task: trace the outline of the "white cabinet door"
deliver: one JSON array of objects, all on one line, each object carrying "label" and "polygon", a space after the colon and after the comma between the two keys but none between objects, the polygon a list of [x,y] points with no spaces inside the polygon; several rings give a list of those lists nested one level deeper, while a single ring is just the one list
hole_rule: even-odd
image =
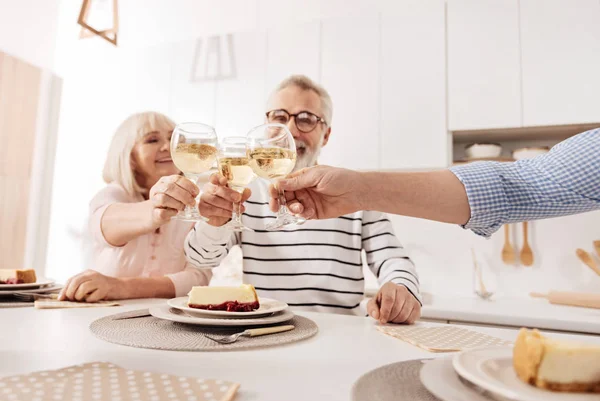
[{"label": "white cabinet door", "polygon": [[329,143],[323,149],[319,163],[358,169],[375,169],[379,167],[379,103],[378,96],[379,80],[378,75],[379,71],[379,19],[376,13],[369,15],[328,20],[323,21],[322,31],[321,82],[332,97],[333,107],[332,131]]},{"label": "white cabinet door", "polygon": [[523,82],[524,125],[530,126],[579,123],[600,121],[600,108],[598,102],[600,91],[600,0],[520,0]]},{"label": "white cabinet door", "polygon": [[187,121],[199,122],[213,126],[215,122],[216,81],[207,78],[204,74],[207,68],[206,50],[207,38],[198,38],[200,39],[180,42],[173,45],[173,56],[171,62],[171,82],[170,105],[171,116],[177,123]]},{"label": "white cabinet door", "polygon": [[446,124],[444,8],[444,0],[398,2],[394,10],[381,14],[381,112],[380,116],[381,138],[381,169],[407,169],[441,167],[447,166],[449,145]]},{"label": "white cabinet door", "polygon": [[291,75],[296,74],[300,74],[305,75],[319,83],[320,77],[320,21],[313,22],[295,25],[289,25],[284,28],[269,30],[267,40],[266,92],[267,97],[281,81]]},{"label": "white cabinet door", "polygon": [[216,98],[216,116],[215,127],[219,137],[238,136],[245,136],[250,129],[264,122],[265,100],[266,40],[266,32],[254,32],[250,33],[241,33],[233,34],[233,57],[232,61],[234,74],[233,78],[225,78],[217,81]]},{"label": "white cabinet door", "polygon": [[456,130],[511,127],[518,127],[522,125],[521,106],[521,82],[519,36],[519,17],[518,0],[448,0],[447,13],[449,130]]}]

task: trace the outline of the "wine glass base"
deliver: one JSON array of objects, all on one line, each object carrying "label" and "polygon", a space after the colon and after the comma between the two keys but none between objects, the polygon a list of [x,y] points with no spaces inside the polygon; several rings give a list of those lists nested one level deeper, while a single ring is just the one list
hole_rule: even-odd
[{"label": "wine glass base", "polygon": [[233,220],[223,226],[221,226],[235,232],[241,232],[248,231],[253,232],[254,230],[249,228],[241,223],[240,223],[233,221]]},{"label": "wine glass base", "polygon": [[171,218],[171,220],[183,221],[192,222],[197,222],[201,221],[208,222],[208,219],[198,213],[187,213],[181,212]]},{"label": "wine glass base", "polygon": [[275,231],[283,227],[291,225],[299,225],[303,224],[306,220],[302,218],[299,218],[290,214],[285,215],[280,215],[272,222],[266,225],[266,231]]}]

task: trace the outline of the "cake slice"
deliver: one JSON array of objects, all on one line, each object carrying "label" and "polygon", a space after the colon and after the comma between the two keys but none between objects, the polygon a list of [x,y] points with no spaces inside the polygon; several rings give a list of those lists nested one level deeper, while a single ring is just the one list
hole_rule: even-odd
[{"label": "cake slice", "polygon": [[600,346],[579,343],[560,340],[549,339],[543,336],[536,330],[529,331],[523,328],[519,333],[513,351],[513,365],[518,377],[523,381],[537,387],[554,391],[567,392],[591,392],[600,393]]},{"label": "cake slice", "polygon": [[27,284],[36,282],[36,275],[34,269],[22,270],[0,269],[0,284]]},{"label": "cake slice", "polygon": [[232,312],[249,312],[258,309],[260,305],[254,286],[245,284],[238,287],[218,287],[196,286],[192,288],[188,295],[188,306],[192,308],[211,310],[222,310]]}]

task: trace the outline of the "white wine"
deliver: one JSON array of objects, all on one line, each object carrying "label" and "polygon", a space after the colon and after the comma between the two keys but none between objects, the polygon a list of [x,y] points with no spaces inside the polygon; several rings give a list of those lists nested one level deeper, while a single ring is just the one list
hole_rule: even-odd
[{"label": "white wine", "polygon": [[252,168],[257,175],[266,179],[273,180],[283,178],[292,172],[296,162],[296,152],[289,149],[273,147],[275,148],[257,148],[250,151],[249,156],[251,160],[251,164]]},{"label": "white wine", "polygon": [[178,143],[171,156],[176,167],[185,174],[194,175],[201,174],[211,169],[211,168],[214,163],[217,153],[216,147],[206,144]]},{"label": "white wine", "polygon": [[219,171],[227,180],[230,187],[236,191],[240,192],[252,182],[255,177],[255,175],[250,165],[250,160],[246,157],[223,157],[219,159]]}]

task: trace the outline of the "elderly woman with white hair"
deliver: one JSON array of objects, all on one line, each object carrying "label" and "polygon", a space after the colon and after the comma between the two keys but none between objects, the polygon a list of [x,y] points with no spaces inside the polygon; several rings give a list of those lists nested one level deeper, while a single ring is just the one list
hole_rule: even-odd
[{"label": "elderly woman with white hair", "polygon": [[93,264],[91,269],[70,278],[59,295],[59,300],[69,300],[93,302],[105,299],[119,299],[161,297],[166,298],[185,295],[194,285],[207,285],[211,277],[211,270],[198,270],[186,262],[183,247],[185,237],[192,227],[192,223],[170,219],[188,205],[195,206],[195,198],[199,191],[196,185],[183,177],[172,161],[170,151],[170,140],[175,124],[166,116],[151,111],[132,115],[119,126],[112,140],[103,171],[103,178],[107,185],[90,202],[89,226]]}]

